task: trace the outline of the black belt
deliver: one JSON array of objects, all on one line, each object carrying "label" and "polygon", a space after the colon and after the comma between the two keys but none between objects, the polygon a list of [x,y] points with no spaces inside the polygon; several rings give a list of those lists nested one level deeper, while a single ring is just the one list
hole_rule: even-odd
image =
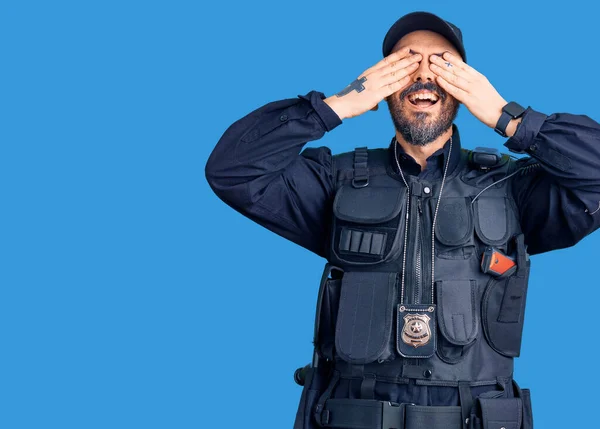
[{"label": "black belt", "polygon": [[357,399],[330,399],[325,402],[323,409],[316,414],[317,421],[324,427],[354,429],[463,429],[461,413],[461,406],[419,406],[412,404],[400,404],[384,401]]}]

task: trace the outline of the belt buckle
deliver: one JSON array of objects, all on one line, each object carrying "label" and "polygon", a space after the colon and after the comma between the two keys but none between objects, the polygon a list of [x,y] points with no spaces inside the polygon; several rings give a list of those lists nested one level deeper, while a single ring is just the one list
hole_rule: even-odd
[{"label": "belt buckle", "polygon": [[415,405],[413,404],[406,404],[404,403],[400,404],[387,401],[382,403],[382,420],[381,429],[404,429],[405,425],[405,405]]}]

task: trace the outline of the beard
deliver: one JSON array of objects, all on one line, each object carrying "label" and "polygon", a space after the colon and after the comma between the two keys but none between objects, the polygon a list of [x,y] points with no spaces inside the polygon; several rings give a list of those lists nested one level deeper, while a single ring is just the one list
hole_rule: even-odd
[{"label": "beard", "polygon": [[[459,107],[459,103],[455,98],[448,95],[444,90],[434,83],[429,82],[425,83],[420,82],[416,82],[403,91],[399,96],[391,95],[387,101],[391,116],[396,129],[402,136],[407,143],[417,146],[424,146],[432,142],[436,139],[451,127],[457,115]],[[421,90],[427,90],[435,92],[439,95],[440,110],[438,116],[435,118],[436,113],[428,112],[411,112],[404,108],[404,100],[409,94]]]}]

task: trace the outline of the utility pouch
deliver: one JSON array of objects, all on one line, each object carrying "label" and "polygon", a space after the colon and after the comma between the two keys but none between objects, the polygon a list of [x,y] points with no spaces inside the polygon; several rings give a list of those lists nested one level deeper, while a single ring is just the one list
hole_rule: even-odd
[{"label": "utility pouch", "polygon": [[470,416],[472,427],[486,429],[521,429],[523,414],[523,406],[521,398],[480,398],[476,399],[475,413]]},{"label": "utility pouch", "polygon": [[461,360],[470,346],[475,342],[479,332],[479,316],[477,298],[477,284],[475,280],[469,279],[436,281],[435,286],[438,308],[438,324],[440,335],[437,342],[437,355],[446,363],[454,364]]},{"label": "utility pouch", "polygon": [[396,291],[397,273],[381,272],[345,272],[342,280],[340,301],[336,325],[335,338],[336,351],[341,358],[352,364],[366,364],[376,361],[381,362],[394,359],[395,355],[391,342],[393,319],[393,310],[397,297]]},{"label": "utility pouch", "polygon": [[333,204],[333,222],[331,247],[333,251],[332,263],[343,265],[372,265],[382,263],[400,250],[400,238],[399,231],[403,231],[403,224],[405,220],[406,190],[394,187],[381,187],[371,186],[356,188],[349,186],[343,186],[337,191]]},{"label": "utility pouch", "polygon": [[[465,197],[444,197],[439,202],[439,207],[437,221],[435,230],[436,246],[436,256],[443,259],[468,259],[474,254],[475,244],[473,233],[473,215],[470,200]],[[435,209],[437,204],[437,198],[430,198],[431,213],[435,213]]]},{"label": "utility pouch", "polygon": [[521,389],[513,379],[513,387],[516,397],[521,398],[523,405],[523,424],[522,429],[533,429],[533,418],[531,401],[529,389]]},{"label": "utility pouch", "polygon": [[397,326],[397,350],[400,355],[406,358],[429,358],[436,352],[436,306],[433,304],[407,304],[405,305],[398,305]]},{"label": "utility pouch", "polygon": [[337,320],[343,271],[339,268],[326,263],[320,284],[315,321],[314,340],[315,349],[320,357],[330,361],[334,359],[336,319]]},{"label": "utility pouch", "polygon": [[515,237],[517,257],[517,272],[508,277],[491,278],[488,283],[482,299],[482,316],[484,332],[487,340],[491,347],[499,353],[509,357],[517,357],[520,353],[522,333],[523,327],[530,261],[527,257],[523,233]]}]

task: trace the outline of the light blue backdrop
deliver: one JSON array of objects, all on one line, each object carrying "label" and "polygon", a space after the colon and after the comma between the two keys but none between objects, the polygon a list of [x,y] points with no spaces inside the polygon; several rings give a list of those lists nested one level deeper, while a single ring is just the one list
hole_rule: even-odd
[{"label": "light blue backdrop", "polygon": [[[403,13],[425,9],[439,14],[463,28],[470,64],[486,75],[504,97],[544,112],[584,113],[599,121],[597,6],[585,0],[501,2],[433,1],[416,3],[383,1],[360,2],[308,0],[301,2],[267,1],[229,2],[138,1],[4,2],[0,8],[0,277],[0,428],[291,428],[301,389],[292,382],[292,372],[310,360],[315,298],[323,260],[265,230],[230,209],[212,194],[203,176],[206,159],[227,126],[267,102],[318,90],[331,95],[380,59],[381,41],[389,26]],[[597,329],[599,232],[570,249],[533,257],[522,357],[516,363],[516,379],[531,390],[537,428],[591,427],[598,405]],[[386,146],[394,132],[384,103],[379,110],[347,121],[313,145],[329,145],[336,154],[361,145]],[[502,148],[503,140],[462,108],[457,121],[466,148],[482,145]]]}]

